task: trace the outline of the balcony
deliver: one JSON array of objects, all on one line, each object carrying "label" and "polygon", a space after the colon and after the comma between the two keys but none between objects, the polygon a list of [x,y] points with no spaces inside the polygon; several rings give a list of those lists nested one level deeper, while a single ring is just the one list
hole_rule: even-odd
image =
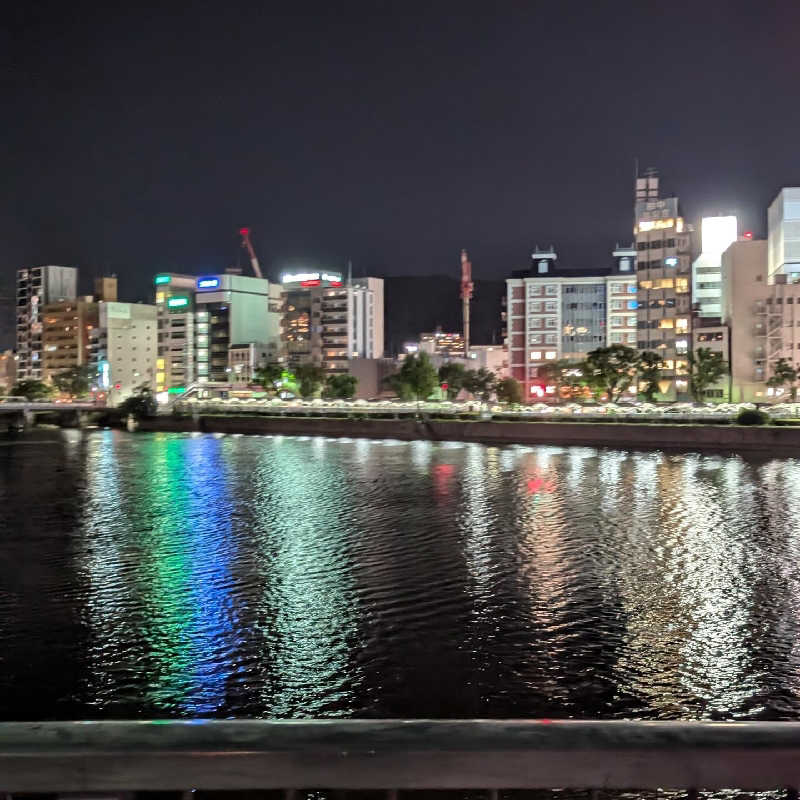
[{"label": "balcony", "polygon": [[125,791],[214,792],[284,789],[284,797],[293,798],[298,790],[383,791],[389,800],[396,798],[398,790],[482,790],[483,796],[495,800],[504,792],[522,789],[687,790],[691,799],[700,790],[784,790],[788,799],[797,799],[800,722],[744,722],[738,723],[591,721],[496,721],[248,720],[226,721],[162,721],[0,723],[0,768],[4,793],[101,793],[105,797],[120,797]]}]

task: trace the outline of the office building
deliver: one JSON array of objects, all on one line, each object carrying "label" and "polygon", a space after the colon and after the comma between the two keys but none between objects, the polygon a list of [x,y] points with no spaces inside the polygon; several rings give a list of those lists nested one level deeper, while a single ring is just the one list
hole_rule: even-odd
[{"label": "office building", "polygon": [[618,247],[613,252],[611,266],[587,270],[564,269],[557,266],[557,255],[554,249],[533,250],[531,268],[513,273],[513,277],[507,280],[507,299],[508,357],[511,376],[523,384],[526,398],[532,400],[555,395],[555,386],[548,385],[540,370],[546,363],[563,358],[581,360],[592,350],[614,344],[636,347],[637,313],[636,252],[632,247]]},{"label": "office building", "polygon": [[145,386],[155,390],[158,354],[158,308],[154,305],[108,301],[101,301],[97,304],[98,312],[98,323],[91,338],[91,359],[92,371],[95,376],[94,387],[98,395],[104,395],[107,404],[115,406],[133,394],[138,387]]},{"label": "office building", "polygon": [[280,318],[276,289],[265,279],[227,273],[197,277],[165,273],[155,276],[156,306],[158,310],[158,351],[156,369],[156,392],[180,392],[193,383],[217,382],[228,383],[231,377],[230,348],[256,343],[267,347],[277,360],[279,356],[279,330]]},{"label": "office building", "polygon": [[[181,391],[196,381],[194,292],[198,277],[171,273],[163,273],[155,276],[155,303],[157,310],[157,357],[155,383],[156,392],[160,394],[171,389]],[[205,324],[206,342],[208,327],[207,320]]]},{"label": "office building", "polygon": [[677,197],[661,197],[658,176],[650,175],[636,180],[635,212],[635,243],[637,254],[638,324],[638,348],[644,351],[654,351],[662,357],[661,399],[688,399],[687,353],[692,340],[691,253],[691,236],[681,217]]},{"label": "office building", "polygon": [[19,379],[43,379],[43,358],[42,339],[43,325],[41,315],[45,305],[61,300],[74,300],[77,295],[77,268],[49,265],[17,270],[16,297],[16,340],[18,360],[17,365]]},{"label": "office building", "polygon": [[701,253],[692,264],[692,295],[696,319],[721,318],[721,255],[737,238],[737,218],[733,216],[719,216],[717,217],[704,217],[701,221]]},{"label": "office building", "polygon": [[256,371],[271,363],[280,363],[276,341],[268,343],[255,342],[232,344],[228,350],[229,381],[231,385],[243,388],[256,381]]},{"label": "office building", "polygon": [[90,337],[98,322],[98,308],[92,296],[69,300],[64,300],[44,305],[41,312],[42,330],[41,339],[42,345],[41,374],[42,380],[51,380],[57,374],[73,368],[88,366],[90,353]]},{"label": "office building", "polygon": [[768,209],[768,275],[771,283],[777,274],[800,275],[800,187],[782,188]]}]

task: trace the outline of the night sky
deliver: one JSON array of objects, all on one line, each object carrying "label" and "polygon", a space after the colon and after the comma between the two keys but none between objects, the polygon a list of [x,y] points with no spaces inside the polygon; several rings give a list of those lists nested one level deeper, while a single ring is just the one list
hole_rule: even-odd
[{"label": "night sky", "polygon": [[61,2],[19,3],[0,38],[4,93],[0,240],[3,268],[0,290],[9,291],[15,268],[49,262],[79,266],[86,282],[94,274],[117,272],[123,299],[145,298],[155,271],[219,272],[240,258],[236,229],[248,224],[263,265],[272,276],[290,264],[340,266],[351,257],[355,274],[399,275],[458,274],[460,247],[469,248],[477,277],[500,278],[525,265],[532,245],[555,244],[565,265],[585,267],[606,263],[613,244],[631,240],[633,163],[659,167],[666,190],[679,194],[690,222],[704,213],[739,212],[744,226],[764,235],[766,206],[781,185],[800,185],[800,4],[790,0],[665,2],[373,2],[365,3],[195,3],[121,9]]}]

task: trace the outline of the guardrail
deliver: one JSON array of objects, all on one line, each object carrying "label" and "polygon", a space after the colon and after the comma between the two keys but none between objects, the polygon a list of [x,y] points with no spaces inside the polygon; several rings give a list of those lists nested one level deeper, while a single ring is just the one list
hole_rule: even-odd
[{"label": "guardrail", "polygon": [[181,721],[0,723],[0,792],[96,792],[278,789],[385,790],[393,797],[397,790],[440,789],[484,789],[496,798],[498,790],[553,788],[570,789],[668,790],[731,789],[755,790],[786,789],[793,799],[800,781],[800,723],[738,723],[591,721],[368,721],[364,720],[232,721]]}]

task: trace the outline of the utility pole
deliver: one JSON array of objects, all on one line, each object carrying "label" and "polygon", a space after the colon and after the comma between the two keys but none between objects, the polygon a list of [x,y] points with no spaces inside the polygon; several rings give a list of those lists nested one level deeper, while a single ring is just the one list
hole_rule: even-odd
[{"label": "utility pole", "polygon": [[469,358],[470,330],[470,303],[473,293],[474,285],[472,280],[471,263],[468,258],[467,250],[462,249],[461,254],[461,287],[460,294],[462,301],[463,323],[464,354],[465,358]]}]

